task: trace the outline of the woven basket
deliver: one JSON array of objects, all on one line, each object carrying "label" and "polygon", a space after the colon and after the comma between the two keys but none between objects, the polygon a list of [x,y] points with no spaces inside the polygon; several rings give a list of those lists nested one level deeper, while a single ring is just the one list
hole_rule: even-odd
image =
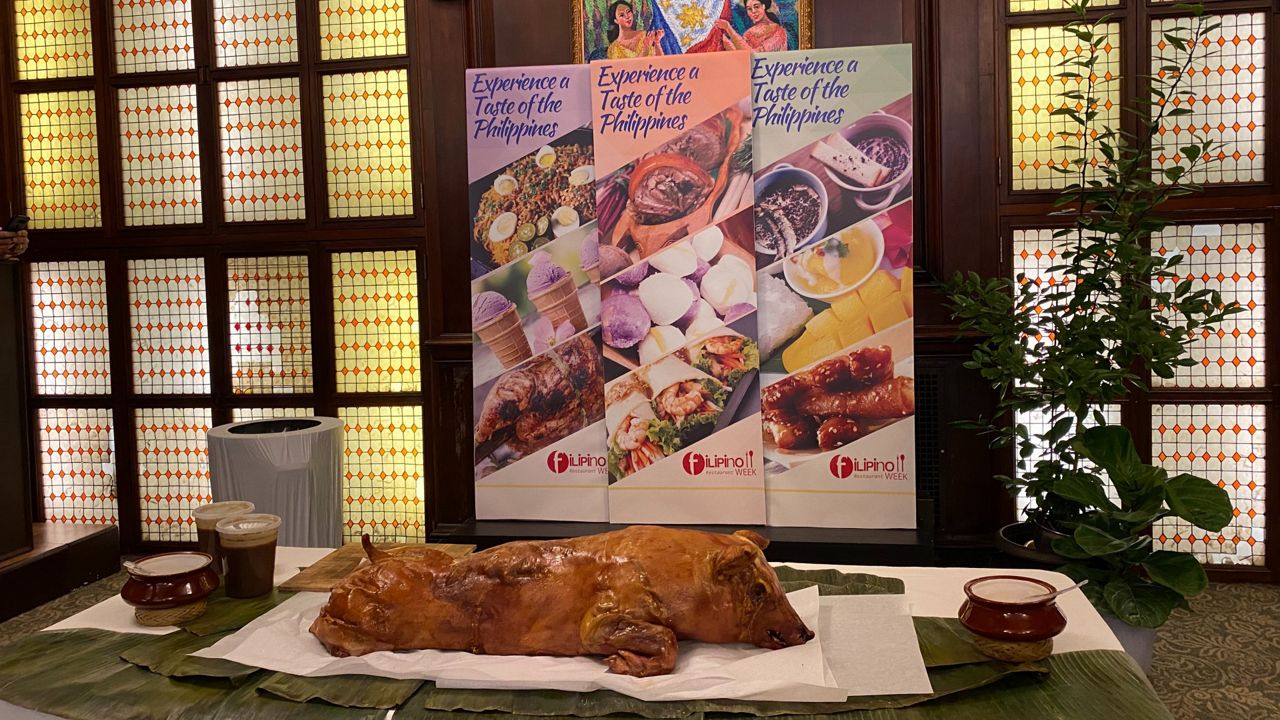
[{"label": "woven basket", "polygon": [[135,618],[138,623],[144,626],[153,627],[178,626],[202,616],[207,610],[207,602],[203,600],[173,608],[155,609],[135,608]]}]

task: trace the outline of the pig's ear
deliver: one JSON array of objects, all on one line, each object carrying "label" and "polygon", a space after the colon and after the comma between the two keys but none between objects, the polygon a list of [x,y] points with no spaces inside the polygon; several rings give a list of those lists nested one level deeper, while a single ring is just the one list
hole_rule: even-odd
[{"label": "pig's ear", "polygon": [[755,560],[755,550],[739,544],[724,549],[715,557],[713,570],[714,576],[723,580],[739,575],[752,566]]},{"label": "pig's ear", "polygon": [[733,535],[747,539],[762,550],[766,549],[770,541],[754,531],[744,529],[735,531]]}]

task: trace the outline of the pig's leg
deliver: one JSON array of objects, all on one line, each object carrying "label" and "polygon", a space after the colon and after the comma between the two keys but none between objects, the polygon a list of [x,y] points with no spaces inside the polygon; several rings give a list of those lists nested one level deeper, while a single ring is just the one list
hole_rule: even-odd
[{"label": "pig's leg", "polygon": [[593,613],[584,620],[582,641],[587,654],[606,655],[605,661],[611,672],[641,677],[668,674],[674,669],[677,656],[677,640],[673,631],[661,625],[632,618],[613,608],[602,613]]}]

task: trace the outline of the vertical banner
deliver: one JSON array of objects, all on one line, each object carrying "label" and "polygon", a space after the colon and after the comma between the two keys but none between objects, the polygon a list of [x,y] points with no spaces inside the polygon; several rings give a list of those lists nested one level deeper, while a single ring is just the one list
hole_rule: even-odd
[{"label": "vertical banner", "polygon": [[472,255],[472,295],[476,517],[482,519],[608,520],[607,478],[604,454],[604,379],[599,327],[600,308],[599,263],[588,68],[580,66],[468,70],[468,143]]},{"label": "vertical banner", "polygon": [[602,288],[601,321],[605,358],[610,520],[616,523],[762,524],[766,519],[761,440],[753,223],[752,130],[748,53],[731,52],[693,57],[660,57],[597,61],[590,65],[595,138]]},{"label": "vertical banner", "polygon": [[777,526],[905,528],[915,527],[914,373],[912,257],[913,134],[911,46],[898,45],[755,54],[751,73],[755,118],[755,250],[758,266],[762,400],[769,524]]}]

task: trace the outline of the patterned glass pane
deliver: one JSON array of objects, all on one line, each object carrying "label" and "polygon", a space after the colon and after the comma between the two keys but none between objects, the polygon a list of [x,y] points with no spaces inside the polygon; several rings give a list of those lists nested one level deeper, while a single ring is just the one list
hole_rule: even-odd
[{"label": "patterned glass pane", "polygon": [[[1050,428],[1047,416],[1042,412],[1017,412],[1015,422],[1026,425],[1033,438],[1048,432]],[[1118,425],[1122,422],[1120,406],[1112,404],[1098,407],[1108,425]],[[1038,461],[1051,459],[1043,443],[1036,442],[1036,452],[1026,460],[1028,469],[1033,469]],[[1021,493],[1016,499],[1019,517],[1032,505],[1032,499]],[[1103,475],[1107,497],[1118,503],[1119,498],[1109,480]],[[1096,427],[1097,423],[1095,418],[1091,417],[1085,423],[1086,427]],[[1092,463],[1085,462],[1085,467],[1093,469]]]},{"label": "patterned glass pane", "polygon": [[408,89],[405,69],[326,76],[323,80],[325,136],[330,216],[337,218],[400,215],[413,214],[413,204],[409,127]]},{"label": "patterned glass pane", "polygon": [[255,408],[233,408],[232,413],[232,418],[234,422],[254,420],[265,420],[277,418],[288,418],[309,417],[314,415],[314,410],[310,408],[286,407],[259,407]]},{"label": "patterned glass pane", "polygon": [[214,48],[218,66],[223,67],[292,62],[298,61],[295,0],[214,0],[215,30]]},{"label": "patterned glass pane", "polygon": [[401,407],[351,407],[338,410],[345,427],[344,492],[344,538],[347,542],[358,541],[363,533],[368,533],[376,540],[411,542],[425,541],[424,510],[424,462],[421,406]]},{"label": "patterned glass pane", "polygon": [[319,5],[321,59],[326,60],[405,54],[405,13],[403,0],[320,0]]},{"label": "patterned glass pane", "polygon": [[[1221,23],[1221,27],[1206,37],[1203,48],[1198,48],[1192,71],[1180,89],[1190,91],[1192,96],[1171,99],[1175,106],[1192,109],[1192,114],[1168,119],[1161,130],[1162,148],[1155,153],[1155,177],[1166,181],[1163,170],[1183,160],[1180,148],[1194,141],[1193,134],[1213,142],[1216,146],[1189,178],[1198,183],[1251,183],[1264,181],[1265,67],[1265,39],[1266,13],[1258,12],[1210,18]],[[1178,52],[1163,39],[1164,34],[1179,26],[1189,26],[1187,18],[1167,18],[1152,21],[1153,73],[1165,75],[1159,68],[1170,63],[1160,58],[1177,57]]]},{"label": "patterned glass pane", "polygon": [[30,271],[35,380],[37,392],[44,395],[83,395],[106,394],[110,392],[110,370],[107,299],[104,262],[99,261],[33,262]]},{"label": "patterned glass pane", "polygon": [[[1177,281],[1191,280],[1195,289],[1207,288],[1219,291],[1226,302],[1238,302],[1244,310],[1230,317],[1214,330],[1202,329],[1189,351],[1197,365],[1177,369],[1174,378],[1165,379],[1153,376],[1152,383],[1157,387],[1198,388],[1260,388],[1265,386],[1265,226],[1261,224],[1228,224],[1219,225],[1175,226],[1153,238],[1153,248],[1161,255],[1183,254],[1184,260],[1176,269],[1180,274]],[[1169,280],[1165,289],[1171,291],[1174,280]]]},{"label": "patterned glass pane", "polygon": [[1265,407],[1260,405],[1157,405],[1152,408],[1152,459],[1173,473],[1188,472],[1208,479],[1226,490],[1234,505],[1232,522],[1220,532],[1210,533],[1178,518],[1165,518],[1152,529],[1159,548],[1189,552],[1205,563],[1265,566],[1266,442]]},{"label": "patterned glass pane", "polygon": [[235,393],[303,393],[311,391],[311,345],[308,265],[306,256],[228,258],[228,279],[232,385]]},{"label": "patterned glass pane", "polygon": [[206,315],[206,290],[203,259],[197,258],[129,260],[134,382],[135,392],[159,394],[197,394],[210,392],[209,345]]},{"label": "patterned glass pane", "polygon": [[[1059,74],[1074,68],[1060,66],[1062,62],[1087,52],[1087,47],[1060,27],[1010,28],[1012,183],[1013,190],[1048,190],[1065,187],[1076,176],[1060,172],[1082,155],[1077,148],[1083,140],[1076,126],[1068,117],[1051,115],[1053,111],[1063,105],[1062,92],[1070,90],[1085,92],[1088,80],[1081,78],[1059,78]],[[1096,82],[1093,94],[1103,99],[1096,122],[1097,128],[1118,126],[1120,117],[1119,97],[1120,53],[1118,23],[1105,23],[1095,31],[1108,36],[1095,70]],[[1103,157],[1092,148],[1087,157],[1094,174]]]},{"label": "patterned glass pane", "polygon": [[108,408],[41,408],[37,414],[38,452],[45,517],[50,523],[116,524],[118,520],[112,415]]},{"label": "patterned glass pane", "polygon": [[31,216],[31,228],[80,228],[101,227],[99,173],[95,99],[92,90],[25,94],[20,96],[21,131],[26,214]]},{"label": "patterned glass pane", "polygon": [[222,165],[223,206],[225,219],[230,222],[251,221],[297,220],[305,217],[299,82],[295,77],[219,83],[218,88]]},{"label": "patterned glass pane", "polygon": [[139,408],[135,414],[138,476],[142,522],[142,541],[158,542],[195,541],[195,528],[189,513],[192,508],[212,501],[208,459],[207,436],[212,420],[211,410],[204,408]]},{"label": "patterned glass pane", "polygon": [[420,389],[419,314],[416,256],[413,251],[334,254],[333,258],[335,362],[338,392],[385,392],[416,391]]},{"label": "patterned glass pane", "polygon": [[120,73],[150,72],[193,69],[194,62],[191,0],[115,0],[113,22],[115,26],[116,67]]},{"label": "patterned glass pane", "polygon": [[200,223],[202,219],[196,89],[194,85],[120,89],[120,122],[125,224],[132,226]]},{"label": "patterned glass pane", "polygon": [[[1071,10],[1071,0],[1009,0],[1009,12],[1016,13],[1042,11],[1056,11]],[[1090,8],[1116,7],[1120,5],[1120,0],[1093,0],[1089,4]]]},{"label": "patterned glass pane", "polygon": [[28,80],[93,75],[92,36],[89,0],[14,0],[17,67],[17,79]]}]

